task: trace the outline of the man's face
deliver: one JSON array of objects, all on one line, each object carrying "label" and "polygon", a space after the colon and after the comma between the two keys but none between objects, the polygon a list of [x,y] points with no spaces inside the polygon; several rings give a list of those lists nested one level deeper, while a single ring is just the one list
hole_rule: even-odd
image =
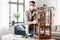
[{"label": "man's face", "polygon": [[34,3],[29,3],[29,9],[32,11],[34,9],[35,5]]}]

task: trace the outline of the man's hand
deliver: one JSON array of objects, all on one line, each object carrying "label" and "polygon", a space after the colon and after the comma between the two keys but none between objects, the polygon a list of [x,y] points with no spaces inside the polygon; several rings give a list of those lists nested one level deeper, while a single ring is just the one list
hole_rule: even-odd
[{"label": "man's hand", "polygon": [[36,15],[36,12],[33,12],[32,16]]},{"label": "man's hand", "polygon": [[36,20],[32,21],[32,24],[37,24],[37,22],[39,21]]}]

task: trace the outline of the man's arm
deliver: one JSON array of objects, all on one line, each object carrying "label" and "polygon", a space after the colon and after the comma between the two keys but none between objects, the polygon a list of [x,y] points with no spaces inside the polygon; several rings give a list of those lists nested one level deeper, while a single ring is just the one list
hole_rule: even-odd
[{"label": "man's arm", "polygon": [[25,24],[29,25],[32,24],[32,21],[28,21],[28,12],[25,12],[24,15]]},{"label": "man's arm", "polygon": [[25,23],[29,25],[31,24],[35,24],[39,21],[35,20],[33,21],[25,21]]},{"label": "man's arm", "polygon": [[32,24],[36,24],[38,21],[37,20],[31,21],[28,20],[28,13],[26,11],[24,14],[25,24],[29,25]]},{"label": "man's arm", "polygon": [[30,21],[26,21],[24,22],[28,25],[32,24],[32,22]]}]

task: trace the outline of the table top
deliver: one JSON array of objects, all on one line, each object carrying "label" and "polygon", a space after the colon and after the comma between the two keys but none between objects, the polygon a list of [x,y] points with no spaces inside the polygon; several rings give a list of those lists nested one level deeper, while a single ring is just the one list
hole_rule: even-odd
[{"label": "table top", "polygon": [[11,34],[6,35],[2,36],[2,38],[6,38],[4,40],[8,38],[11,38],[15,40],[56,40],[54,39],[40,39],[28,38],[21,38],[21,36],[17,35],[18,36]]}]

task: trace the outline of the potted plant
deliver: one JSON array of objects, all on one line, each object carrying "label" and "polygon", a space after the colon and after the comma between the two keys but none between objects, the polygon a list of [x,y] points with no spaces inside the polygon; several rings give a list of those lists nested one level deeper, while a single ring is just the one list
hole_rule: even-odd
[{"label": "potted plant", "polygon": [[20,15],[20,13],[19,12],[15,12],[14,15],[15,20],[16,18],[17,23],[18,23]]}]

